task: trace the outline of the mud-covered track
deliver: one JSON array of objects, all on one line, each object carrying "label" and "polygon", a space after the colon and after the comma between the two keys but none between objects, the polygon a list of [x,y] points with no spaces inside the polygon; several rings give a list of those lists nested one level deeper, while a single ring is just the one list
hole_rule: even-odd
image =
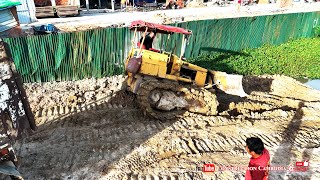
[{"label": "mud-covered track", "polygon": [[[158,80],[153,78],[149,79],[143,80],[137,93],[138,98],[138,102],[141,108],[149,115],[157,119],[163,120],[168,119],[174,119],[178,116],[182,115],[183,116],[187,116],[186,112],[194,112],[207,115],[216,115],[217,113],[218,101],[217,101],[215,93],[202,88],[197,87],[186,84],[182,85],[175,82],[170,81],[166,80]],[[188,106],[179,110],[163,111],[156,110],[150,103],[150,95],[154,90],[163,91],[168,91],[173,92],[176,94],[181,94],[184,100],[188,101]]]}]

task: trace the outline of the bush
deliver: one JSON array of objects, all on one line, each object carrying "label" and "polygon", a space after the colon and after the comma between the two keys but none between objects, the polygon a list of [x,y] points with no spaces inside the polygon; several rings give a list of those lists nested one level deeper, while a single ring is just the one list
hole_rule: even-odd
[{"label": "bush", "polygon": [[317,26],[315,29],[315,35],[316,37],[320,37],[320,26]]},{"label": "bush", "polygon": [[320,38],[307,38],[305,39],[293,40],[283,44],[275,46],[265,45],[259,48],[253,49],[247,49],[237,53],[225,53],[203,54],[198,57],[189,59],[190,62],[206,68],[220,71],[224,71],[228,73],[232,73],[246,75],[278,74],[290,76],[296,78],[306,77],[311,79],[320,78]]}]

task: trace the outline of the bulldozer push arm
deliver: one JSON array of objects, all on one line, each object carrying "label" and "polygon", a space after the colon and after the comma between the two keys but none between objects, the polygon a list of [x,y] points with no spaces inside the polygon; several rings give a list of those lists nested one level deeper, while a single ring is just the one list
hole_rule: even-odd
[{"label": "bulldozer push arm", "polygon": [[178,60],[176,64],[181,64],[175,66],[179,66],[179,70],[177,67],[177,72],[181,72],[181,70],[186,69],[196,72],[193,80],[196,85],[200,87],[208,88],[212,88],[214,86],[228,94],[230,94],[242,97],[244,97],[248,95],[244,92],[242,84],[242,80],[243,76],[241,75],[228,74],[224,72],[209,70],[190,63],[180,60],[181,61]]}]

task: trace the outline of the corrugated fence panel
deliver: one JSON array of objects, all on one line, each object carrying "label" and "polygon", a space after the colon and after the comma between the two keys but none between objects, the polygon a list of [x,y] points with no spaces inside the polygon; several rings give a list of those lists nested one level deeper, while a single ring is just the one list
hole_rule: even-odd
[{"label": "corrugated fence panel", "polygon": [[35,16],[35,8],[34,1],[32,0],[19,0],[21,3],[21,5],[16,6],[17,10],[18,17],[20,24],[27,24],[33,22],[35,22],[37,20]]},{"label": "corrugated fence panel", "polygon": [[2,32],[10,29],[18,25],[17,24],[17,23],[10,10],[8,9],[3,9],[5,10],[0,10],[0,32]]},{"label": "corrugated fence panel", "polygon": [[[57,81],[76,80],[85,78],[109,76],[123,73],[124,67],[124,61],[132,44],[133,32],[130,32],[128,28],[108,28],[79,32],[54,34],[28,37],[10,38],[4,39],[10,46],[17,69],[22,75],[24,82],[34,82]],[[172,25],[189,29],[193,31],[193,35],[189,39],[185,54],[185,58],[197,56],[202,53],[212,53],[228,51],[238,51],[247,48],[255,48],[267,44],[275,45],[286,42],[291,39],[295,39],[305,37],[312,37],[314,33],[314,27],[319,26],[320,12],[304,13],[287,14],[264,16],[235,18],[225,19],[204,20],[180,23]],[[168,35],[162,35],[158,34],[154,46],[180,55],[182,35],[172,35],[168,41]]]}]

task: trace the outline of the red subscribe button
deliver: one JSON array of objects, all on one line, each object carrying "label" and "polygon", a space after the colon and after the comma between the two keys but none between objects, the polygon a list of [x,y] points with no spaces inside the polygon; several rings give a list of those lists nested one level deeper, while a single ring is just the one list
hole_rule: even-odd
[{"label": "red subscribe button", "polygon": [[215,165],[211,163],[209,164],[204,164],[203,167],[203,172],[214,172],[215,170]]}]

